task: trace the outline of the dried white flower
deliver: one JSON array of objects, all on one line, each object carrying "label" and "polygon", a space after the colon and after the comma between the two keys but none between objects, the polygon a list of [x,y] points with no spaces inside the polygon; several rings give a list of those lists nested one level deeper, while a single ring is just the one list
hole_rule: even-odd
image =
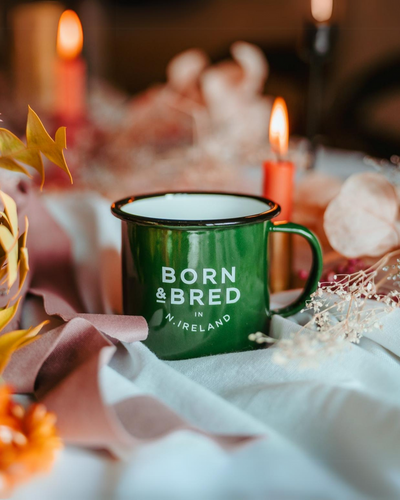
[{"label": "dried white flower", "polygon": [[[273,361],[279,364],[284,364],[292,360],[298,360],[302,366],[317,365],[320,359],[338,352],[350,343],[358,344],[362,336],[369,332],[377,329],[382,330],[383,326],[380,322],[381,318],[400,306],[400,292],[399,288],[400,276],[400,249],[388,254],[368,269],[359,271],[353,274],[335,275],[335,282],[319,283],[317,291],[312,294],[310,299],[301,312],[309,312],[313,315],[311,320],[288,339],[276,340],[259,332],[250,335],[249,339],[261,343],[275,343]],[[396,265],[388,264],[397,256]]]}]

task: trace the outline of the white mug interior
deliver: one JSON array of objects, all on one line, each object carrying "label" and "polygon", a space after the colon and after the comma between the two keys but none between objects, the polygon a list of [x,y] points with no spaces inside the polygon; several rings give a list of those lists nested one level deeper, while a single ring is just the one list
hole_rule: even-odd
[{"label": "white mug interior", "polygon": [[196,193],[171,193],[166,195],[142,198],[136,199],[121,207],[121,211],[133,215],[151,219],[158,219],[186,221],[203,220],[226,220],[257,215],[269,211],[271,207],[267,200],[263,201],[255,198],[243,196],[218,194],[206,193],[208,194]]}]

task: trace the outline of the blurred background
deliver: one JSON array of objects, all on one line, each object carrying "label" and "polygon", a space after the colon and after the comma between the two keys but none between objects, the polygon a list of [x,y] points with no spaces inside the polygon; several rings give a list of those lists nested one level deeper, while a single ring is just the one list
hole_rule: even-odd
[{"label": "blurred background", "polygon": [[[291,134],[303,135],[307,133],[307,100],[310,70],[305,39],[312,20],[310,0],[79,0],[62,3],[64,7],[74,9],[81,19],[85,36],[83,52],[88,64],[89,75],[103,78],[119,89],[134,95],[157,82],[165,81],[166,66],[173,56],[186,49],[196,47],[205,50],[213,63],[229,57],[229,46],[238,39],[259,45],[267,58],[270,68],[264,91],[268,95],[285,97],[289,110]],[[334,0],[332,17],[328,20],[337,30],[331,52],[322,67],[323,77],[321,108],[321,132],[325,144],[340,148],[361,150],[376,156],[388,157],[399,152],[400,126],[400,32],[398,24],[400,17],[400,2],[396,0]],[[13,17],[18,6],[28,1],[2,0],[0,7],[1,22],[0,35],[0,71],[2,75],[0,106],[9,101],[13,92],[13,55],[16,49],[13,33]]]}]

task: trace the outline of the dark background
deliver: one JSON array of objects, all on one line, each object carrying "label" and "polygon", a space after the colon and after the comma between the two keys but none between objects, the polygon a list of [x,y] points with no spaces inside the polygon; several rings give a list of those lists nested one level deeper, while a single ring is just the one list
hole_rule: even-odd
[{"label": "dark background", "polygon": [[[229,57],[229,47],[233,41],[242,40],[258,44],[267,56],[270,66],[270,74],[265,89],[266,94],[283,96],[288,104],[292,134],[304,134],[309,70],[308,64],[304,57],[304,37],[305,23],[311,19],[310,0],[83,0],[63,3],[68,7],[75,9],[81,17],[85,36],[85,49],[92,74],[104,77],[118,87],[131,93],[136,93],[156,82],[164,82],[166,65],[173,56],[187,48],[196,47],[203,48],[214,62]],[[326,143],[337,147],[360,149],[375,155],[388,157],[400,153],[400,2],[396,0],[334,0],[334,13],[332,21],[338,26],[338,38],[332,56],[324,68],[323,115],[322,132]],[[0,9],[2,17],[1,46],[1,64],[7,71],[10,51],[10,34],[7,25],[7,12],[19,2],[4,0]]]}]

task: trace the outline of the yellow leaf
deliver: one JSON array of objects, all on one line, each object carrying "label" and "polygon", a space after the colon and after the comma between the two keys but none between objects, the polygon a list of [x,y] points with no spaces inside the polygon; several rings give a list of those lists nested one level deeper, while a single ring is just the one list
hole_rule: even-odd
[{"label": "yellow leaf", "polygon": [[69,176],[72,184],[72,178],[65,160],[63,151],[66,147],[66,131],[65,127],[60,127],[56,132],[54,140],[50,137],[36,113],[29,107],[26,133],[27,137],[27,146],[16,136],[6,129],[0,127],[0,168],[4,168],[10,170],[24,173],[30,177],[29,173],[20,163],[33,167],[41,175],[41,188],[43,187],[44,181],[44,168],[41,153],[43,153],[47,158],[65,171]]},{"label": "yellow leaf", "polygon": [[14,154],[13,157],[14,159],[32,167],[40,174],[41,178],[41,189],[43,186],[45,178],[44,171],[44,167],[41,155],[39,150],[35,148],[27,148],[24,150]]},{"label": "yellow leaf", "polygon": [[15,201],[8,195],[0,190],[0,199],[2,200],[4,207],[4,213],[8,220],[10,224],[10,228],[11,232],[14,236],[18,236],[18,222],[17,209]]},{"label": "yellow leaf", "polygon": [[18,349],[28,344],[33,341],[44,325],[50,321],[44,321],[39,325],[35,327],[24,330],[18,330],[7,333],[0,336],[0,374],[3,372],[12,354]]},{"label": "yellow leaf", "polygon": [[24,346],[32,342],[33,338],[38,334],[45,325],[50,323],[50,320],[46,320],[34,327],[30,327],[29,329],[25,330],[20,330],[20,332],[27,332],[27,333],[22,341],[19,345],[19,348]]},{"label": "yellow leaf", "polygon": [[18,273],[18,239],[12,235],[8,228],[0,225],[0,244],[6,253],[7,255],[7,273],[8,288],[10,289],[16,280]]},{"label": "yellow leaf", "polygon": [[[4,285],[4,284],[7,280],[7,269],[6,267],[0,270],[0,285]],[[4,277],[4,281],[3,279]]]},{"label": "yellow leaf", "polygon": [[[6,215],[2,212],[1,211],[0,218],[0,224],[1,226],[5,226],[11,233],[11,225]],[[6,255],[2,247],[0,245],[0,259],[4,257]]]},{"label": "yellow leaf", "polygon": [[7,129],[0,128],[0,150],[3,156],[9,156],[15,153],[26,149],[25,145],[20,139]]},{"label": "yellow leaf", "polygon": [[16,313],[21,299],[19,299],[13,306],[7,307],[0,309],[0,331],[4,329],[11,320],[12,320]]},{"label": "yellow leaf", "polygon": [[4,212],[0,212],[0,224],[2,225],[6,225],[11,231],[11,225],[10,227],[9,221],[5,213]]},{"label": "yellow leaf", "polygon": [[[18,243],[19,253],[18,255],[19,261],[18,265],[19,269],[19,285],[18,290],[12,299],[13,301],[17,297],[21,290],[23,286],[29,271],[29,265],[28,250],[26,247],[28,230],[29,228],[29,222],[27,217],[25,215],[25,231],[19,238]],[[0,278],[1,280],[1,273]]]},{"label": "yellow leaf", "polygon": [[0,244],[6,253],[10,252],[16,245],[16,244],[18,240],[5,225],[0,225]]},{"label": "yellow leaf", "polygon": [[7,157],[1,156],[0,157],[0,168],[2,168],[13,171],[23,173],[29,177],[31,177],[31,176],[27,170],[12,159]]},{"label": "yellow leaf", "polygon": [[18,275],[18,247],[16,244],[15,247],[9,252],[7,260],[8,275],[7,284],[9,291],[17,279]]},{"label": "yellow leaf", "polygon": [[62,149],[66,149],[67,148],[66,135],[66,127],[60,127],[56,132],[55,137],[55,141],[58,146]]},{"label": "yellow leaf", "polygon": [[21,162],[34,168],[41,176],[41,187],[43,186],[44,180],[44,170],[43,163],[40,152],[37,148],[29,148],[15,135],[6,129],[0,128],[0,150],[2,154],[2,158],[6,158],[6,160],[17,161]]},{"label": "yellow leaf", "polygon": [[37,114],[29,107],[26,133],[27,139],[27,144],[29,149],[36,148],[40,151],[50,160],[66,172],[69,176],[72,184],[72,177],[65,160],[63,150],[66,146],[65,131],[65,126],[58,129],[55,136],[56,140],[54,141],[47,132]]},{"label": "yellow leaf", "polygon": [[[5,265],[5,267],[0,269],[0,276],[1,284],[3,284],[3,279],[8,282],[6,283],[9,290],[16,280],[18,275],[19,241],[18,243],[18,221],[16,205],[13,199],[8,195],[0,191],[0,198],[4,206],[4,213],[1,214],[2,216],[0,227],[0,258],[1,266]],[[25,273],[26,264],[25,261],[22,268]],[[26,238],[21,241],[26,243]]]},{"label": "yellow leaf", "polygon": [[15,295],[14,294],[13,300],[17,297],[21,290],[23,286],[29,271],[29,267],[28,250],[27,248],[20,248],[19,253],[19,285],[18,290]]},{"label": "yellow leaf", "polygon": [[27,242],[27,238],[29,226],[29,221],[27,216],[25,216],[25,231],[21,236],[19,240],[19,246],[22,247],[26,247]]}]

